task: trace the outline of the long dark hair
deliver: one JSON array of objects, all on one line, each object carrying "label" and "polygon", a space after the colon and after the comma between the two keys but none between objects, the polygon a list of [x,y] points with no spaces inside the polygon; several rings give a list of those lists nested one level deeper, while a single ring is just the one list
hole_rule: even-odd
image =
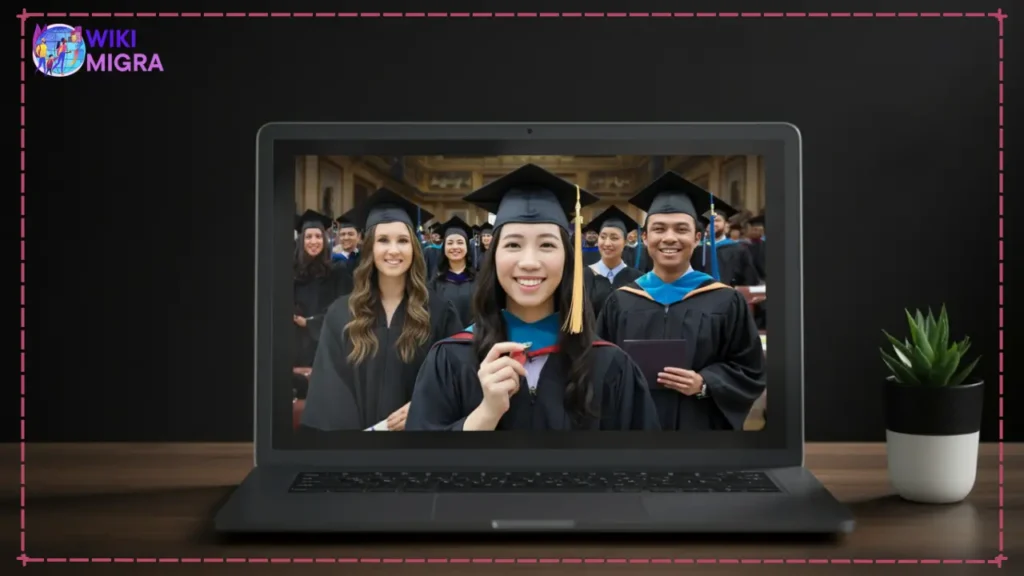
[{"label": "long dark hair", "polygon": [[[564,406],[571,417],[574,428],[586,428],[591,420],[599,417],[599,413],[593,407],[593,386],[590,378],[592,365],[591,354],[595,335],[594,330],[595,320],[591,306],[584,306],[582,331],[578,334],[560,333],[559,343],[561,360],[570,367],[564,397]],[[507,297],[496,276],[495,255],[500,244],[501,227],[495,229],[490,249],[486,251],[473,296],[472,308],[475,316],[474,333],[474,348],[478,361],[482,361],[490,349],[497,343],[507,340],[507,327],[501,312],[506,307]],[[568,235],[563,229],[560,234],[565,255],[565,262],[562,277],[554,295],[556,311],[559,315],[560,324],[564,325],[570,311],[574,262],[575,255],[572,250]],[[590,302],[585,292],[583,301]]]},{"label": "long dark hair", "polygon": [[[463,237],[466,245],[466,254],[464,258],[465,266],[463,273],[466,277],[468,281],[474,281],[476,272],[472,256],[472,244],[470,240]],[[450,269],[450,263],[444,251],[448,237],[444,237],[442,241],[442,253],[437,265],[437,271],[435,278],[439,280],[445,280],[447,273]]]},{"label": "long dark hair", "polygon": [[[317,226],[307,226],[301,230],[296,242],[296,247],[293,262],[293,269],[294,279],[300,281],[308,281],[315,278],[328,276],[332,269],[332,264],[330,258],[330,248],[325,230]],[[320,231],[322,236],[322,250],[316,257],[311,256],[305,251],[304,244],[305,233],[311,229],[316,229]]]}]

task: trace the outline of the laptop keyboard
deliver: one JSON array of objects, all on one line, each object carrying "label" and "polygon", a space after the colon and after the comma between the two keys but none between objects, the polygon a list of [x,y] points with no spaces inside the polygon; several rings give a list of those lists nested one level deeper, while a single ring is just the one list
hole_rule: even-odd
[{"label": "laptop keyboard", "polygon": [[595,493],[616,492],[685,493],[758,493],[781,492],[774,482],[763,472],[603,473],[596,472],[584,473],[566,472],[558,473],[527,472],[523,473],[401,473],[305,472],[298,475],[288,491],[292,493],[395,493],[464,492],[484,493],[507,492],[581,492]]}]

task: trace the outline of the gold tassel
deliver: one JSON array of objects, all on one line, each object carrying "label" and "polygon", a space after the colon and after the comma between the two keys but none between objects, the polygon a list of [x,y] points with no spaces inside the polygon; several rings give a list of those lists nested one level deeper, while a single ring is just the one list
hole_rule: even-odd
[{"label": "gold tassel", "polygon": [[575,224],[574,233],[574,263],[571,308],[563,330],[567,328],[569,333],[578,334],[582,332],[583,324],[584,296],[582,250],[581,242],[582,232],[582,220],[580,198],[580,188],[576,184]]}]

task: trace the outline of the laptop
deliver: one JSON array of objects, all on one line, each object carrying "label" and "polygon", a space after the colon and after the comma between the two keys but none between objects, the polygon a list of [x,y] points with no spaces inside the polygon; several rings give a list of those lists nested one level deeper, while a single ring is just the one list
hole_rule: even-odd
[{"label": "laptop", "polygon": [[[853,531],[854,518],[804,466],[803,324],[801,224],[801,138],[797,127],[782,123],[582,123],[270,123],[257,134],[254,465],[251,472],[216,514],[215,530],[227,533],[371,533],[624,532],[714,534],[838,534]],[[309,207],[340,214],[384,183],[429,206],[442,219],[456,215],[475,225],[484,217],[459,200],[474,188],[527,162],[545,166],[565,178],[586,179],[585,189],[621,204],[660,172],[675,170],[729,203],[764,209],[772,215],[773,250],[766,257],[772,276],[772,354],[766,356],[766,389],[771,389],[771,422],[757,421],[757,402],[741,430],[546,432],[505,430],[485,433],[431,432],[353,430],[311,439],[297,433],[303,402],[295,399],[292,263],[295,252],[295,214]]]}]

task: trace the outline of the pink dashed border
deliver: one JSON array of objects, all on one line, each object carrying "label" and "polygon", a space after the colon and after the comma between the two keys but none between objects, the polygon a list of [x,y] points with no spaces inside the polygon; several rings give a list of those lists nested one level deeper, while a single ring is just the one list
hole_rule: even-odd
[{"label": "pink dashed border", "polygon": [[[18,16],[21,26],[20,107],[20,186],[21,190],[20,267],[20,383],[20,555],[17,559],[25,566],[31,563],[147,563],[350,564],[628,564],[632,565],[759,564],[990,564],[1000,567],[1007,558],[1004,553],[1004,242],[1004,21],[1008,16],[1001,9],[994,13],[976,12],[459,12],[308,12],[304,13],[276,12],[247,13],[243,12],[29,12],[25,9]],[[737,559],[715,558],[690,559],[676,558],[152,558],[130,557],[102,558],[32,558],[26,554],[26,451],[25,424],[26,420],[25,331],[25,205],[26,183],[25,109],[26,103],[26,23],[30,18],[60,18],[379,18],[995,18],[998,24],[999,68],[998,120],[999,150],[998,166],[999,276],[999,339],[998,343],[999,425],[999,554],[993,559]]]}]

